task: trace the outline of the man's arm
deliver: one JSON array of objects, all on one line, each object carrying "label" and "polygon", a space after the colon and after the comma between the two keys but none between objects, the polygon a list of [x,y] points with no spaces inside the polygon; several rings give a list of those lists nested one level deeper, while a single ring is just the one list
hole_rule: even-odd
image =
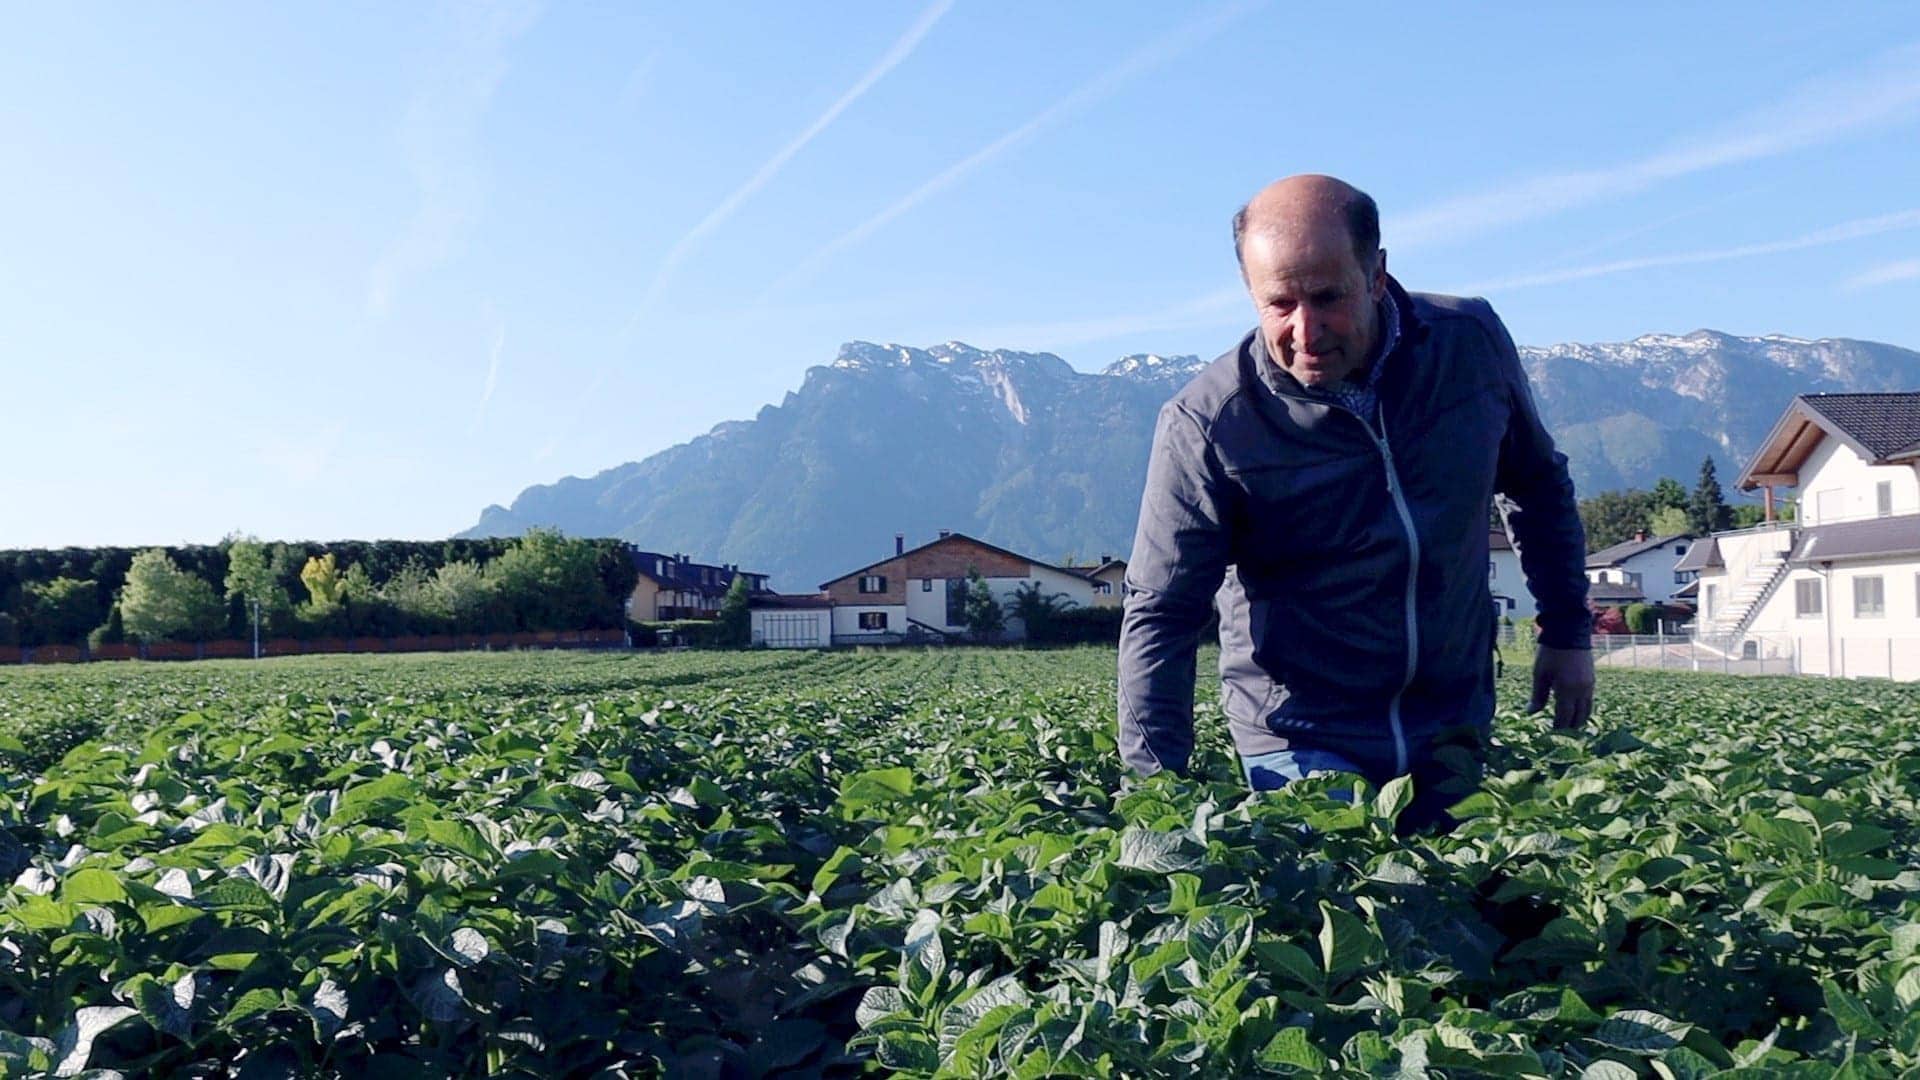
[{"label": "man's arm", "polygon": [[1583,527],[1565,455],[1557,451],[1538,414],[1527,377],[1507,329],[1488,306],[1482,321],[1506,378],[1511,402],[1510,421],[1501,446],[1496,487],[1515,507],[1508,517],[1529,589],[1536,601],[1540,633],[1529,712],[1538,712],[1553,694],[1556,727],[1573,728],[1584,725],[1591,711],[1593,681]]},{"label": "man's arm", "polygon": [[1146,776],[1166,768],[1185,773],[1193,743],[1193,696],[1198,636],[1207,621],[1226,567],[1225,488],[1207,440],[1197,421],[1176,403],[1168,403],[1159,413],[1133,549],[1127,570],[1119,655],[1118,702],[1119,747],[1124,762]]}]

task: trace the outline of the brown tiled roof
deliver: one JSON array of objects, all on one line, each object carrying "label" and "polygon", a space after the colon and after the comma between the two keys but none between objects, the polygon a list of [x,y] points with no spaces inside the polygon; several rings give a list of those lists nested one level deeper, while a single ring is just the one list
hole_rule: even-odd
[{"label": "brown tiled roof", "polygon": [[1511,540],[1504,531],[1497,529],[1489,529],[1489,547],[1491,551],[1514,550]]},{"label": "brown tiled roof", "polygon": [[1077,571],[1060,567],[998,546],[962,533],[951,531],[929,542],[886,557],[836,577],[821,585],[823,590],[834,584],[865,573],[884,564],[949,541],[959,540],[973,543],[1010,558],[1079,577],[1084,575]]},{"label": "brown tiled roof", "polygon": [[1808,527],[1802,530],[1790,558],[1796,563],[1815,563],[1824,561],[1904,555],[1920,555],[1920,514],[1900,515]]}]

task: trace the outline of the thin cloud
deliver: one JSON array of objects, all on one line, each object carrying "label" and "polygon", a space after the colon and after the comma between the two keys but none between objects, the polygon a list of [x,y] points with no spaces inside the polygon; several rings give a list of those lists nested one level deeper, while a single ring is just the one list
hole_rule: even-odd
[{"label": "thin cloud", "polygon": [[1845,281],[1842,288],[1850,291],[1915,280],[1920,280],[1920,258],[1916,258],[1886,263],[1869,269]]},{"label": "thin cloud", "polygon": [[479,133],[481,123],[508,68],[507,50],[537,20],[537,7],[513,0],[489,5],[455,8],[461,20],[457,37],[425,85],[412,98],[398,128],[400,148],[419,196],[419,205],[404,231],[374,264],[369,273],[367,307],[373,314],[385,314],[404,282],[451,257],[480,213],[484,199]]},{"label": "thin cloud", "polygon": [[494,394],[498,380],[506,333],[505,326],[501,325],[496,331],[490,354],[482,391],[470,429],[477,430],[482,422],[489,403]]},{"label": "thin cloud", "polygon": [[894,68],[906,60],[939,20],[953,6],[954,0],[934,0],[870,70],[798,135],[759,167],[757,171],[676,242],[662,261],[628,327],[651,310],[674,271],[704,238],[720,227],[748,199],[764,187],[795,156]]},{"label": "thin cloud", "polygon": [[1130,55],[1118,65],[1089,80],[1036,115],[942,171],[899,200],[816,250],[773,284],[761,299],[809,279],[842,251],[853,247],[923,202],[1036,135],[1104,100],[1138,77],[1197,46],[1260,5],[1258,1],[1237,0],[1189,24],[1172,35]]},{"label": "thin cloud", "polygon": [[1671,266],[1711,263],[1798,251],[1907,229],[1920,228],[1920,208],[1854,220],[1794,238],[1709,250],[1640,257],[1493,280],[1448,291],[1464,294],[1502,292]]},{"label": "thin cloud", "polygon": [[1494,228],[1546,217],[1580,205],[1634,194],[1669,180],[1717,168],[1764,159],[1836,141],[1869,130],[1920,121],[1920,43],[1909,43],[1838,75],[1804,83],[1787,96],[1716,131],[1681,140],[1662,152],[1608,167],[1527,178],[1390,219],[1383,232],[1402,248],[1448,241]]}]

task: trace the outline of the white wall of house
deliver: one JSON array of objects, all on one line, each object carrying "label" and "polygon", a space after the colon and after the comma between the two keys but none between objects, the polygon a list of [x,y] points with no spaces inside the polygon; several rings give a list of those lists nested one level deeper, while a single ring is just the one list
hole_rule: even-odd
[{"label": "white wall of house", "polygon": [[1491,551],[1489,585],[1503,616],[1519,619],[1535,617],[1537,611],[1533,595],[1526,585],[1517,550],[1507,549]]},{"label": "white wall of house", "polygon": [[1855,677],[1889,677],[1902,680],[1920,680],[1920,558],[1889,558],[1838,563],[1825,572],[1817,567],[1795,567],[1756,617],[1747,635],[1763,640],[1774,652],[1798,657],[1798,669],[1809,674],[1840,674]]},{"label": "white wall of house", "polygon": [[1823,439],[1799,470],[1800,518],[1806,525],[1868,518],[1881,515],[1882,484],[1886,485],[1887,512],[1894,515],[1920,513],[1920,472],[1910,465],[1869,465],[1859,454],[1838,439],[1830,436]]},{"label": "white wall of house", "polygon": [[831,646],[833,611],[829,607],[795,609],[754,609],[750,611],[751,642],[755,645],[778,648],[825,648]]},{"label": "white wall of house", "polygon": [[[877,605],[837,605],[832,608],[832,635],[837,638],[854,638],[864,636],[902,635],[908,631],[907,606],[903,604]],[[886,627],[877,629],[863,628],[860,624],[860,614],[873,612],[884,613],[886,617]]]},{"label": "white wall of house", "polygon": [[[996,601],[1004,608],[1019,590],[1037,580],[1047,594],[1063,593],[1076,609],[1091,606],[1093,602],[1092,585],[1086,578],[1030,563],[1029,576],[1021,578],[1005,577],[988,577],[984,579]],[[966,628],[963,623],[947,623],[948,582],[944,579],[909,578],[906,584],[906,617],[949,632],[964,633]],[[1018,618],[1009,618],[1006,627],[1009,636],[1015,639],[1024,637],[1024,624]]]}]

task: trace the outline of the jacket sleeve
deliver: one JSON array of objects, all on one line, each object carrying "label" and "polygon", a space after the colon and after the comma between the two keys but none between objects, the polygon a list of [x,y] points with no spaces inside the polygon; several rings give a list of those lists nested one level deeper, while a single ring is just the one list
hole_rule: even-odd
[{"label": "jacket sleeve", "polygon": [[1193,696],[1198,638],[1208,619],[1227,564],[1227,488],[1206,435],[1196,419],[1175,402],[1160,409],[1134,543],[1127,570],[1118,666],[1118,736],[1122,759],[1137,772],[1148,775],[1166,768],[1185,773],[1193,744]]},{"label": "jacket sleeve", "polygon": [[1558,451],[1541,421],[1527,377],[1509,333],[1491,307],[1481,301],[1480,321],[1506,380],[1510,399],[1510,419],[1501,447],[1495,487],[1517,507],[1508,517],[1528,587],[1536,602],[1541,643],[1556,648],[1590,648],[1591,620],[1587,604],[1588,582],[1585,575],[1585,536],[1566,456]]}]

